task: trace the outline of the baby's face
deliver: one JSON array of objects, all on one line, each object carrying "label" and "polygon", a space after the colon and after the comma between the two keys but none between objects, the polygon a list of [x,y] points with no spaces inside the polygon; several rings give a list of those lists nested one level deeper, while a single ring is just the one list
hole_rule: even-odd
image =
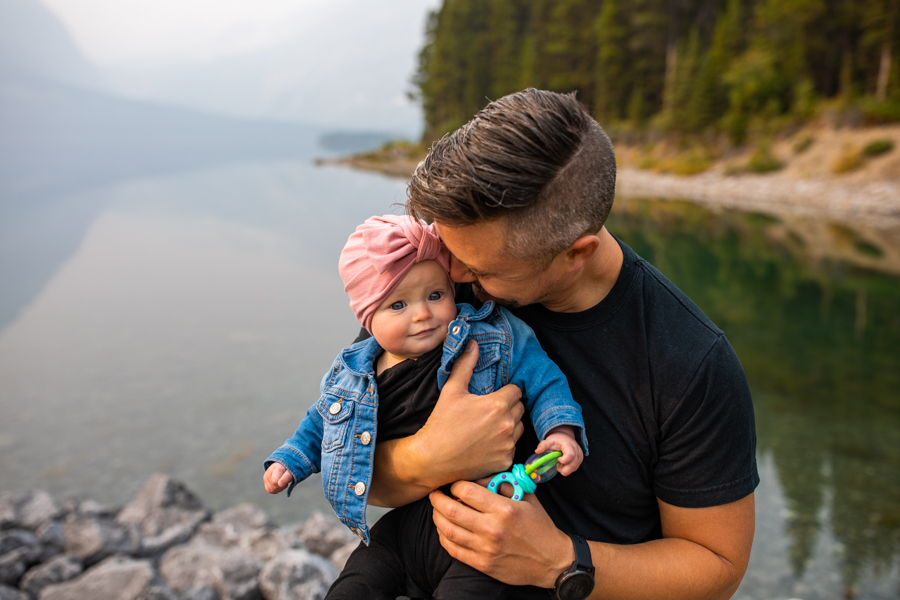
[{"label": "baby's face", "polygon": [[413,266],[402,281],[381,304],[373,315],[371,326],[373,335],[384,350],[400,359],[417,358],[442,344],[446,336],[449,325],[457,314],[448,276],[435,260],[426,260]]}]

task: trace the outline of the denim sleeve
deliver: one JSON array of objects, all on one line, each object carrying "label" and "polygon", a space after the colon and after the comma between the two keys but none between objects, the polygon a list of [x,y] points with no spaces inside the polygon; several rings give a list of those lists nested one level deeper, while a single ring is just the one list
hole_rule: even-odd
[{"label": "denim sleeve", "polygon": [[550,430],[563,425],[573,426],[576,430],[576,439],[580,439],[585,455],[589,453],[581,408],[572,395],[565,376],[559,368],[548,356],[539,343],[531,328],[508,311],[501,307],[502,314],[509,324],[512,336],[512,346],[510,366],[510,382],[520,387],[523,393],[523,403],[530,414],[534,428],[539,439],[544,439]]},{"label": "denim sleeve", "polygon": [[279,462],[293,475],[293,480],[287,489],[288,497],[296,485],[311,475],[320,471],[321,463],[320,453],[323,430],[322,418],[316,408],[317,401],[310,407],[291,438],[269,456],[264,463],[266,470],[272,463]]},{"label": "denim sleeve", "polygon": [[[321,469],[321,446],[323,434],[323,420],[317,409],[318,402],[314,402],[310,407],[291,438],[269,456],[264,462],[264,468],[268,469],[275,461],[281,464],[292,474],[293,480],[287,489],[288,497],[296,485]],[[337,360],[334,365],[325,375],[320,384],[320,395],[323,393],[325,386],[337,365]]]}]

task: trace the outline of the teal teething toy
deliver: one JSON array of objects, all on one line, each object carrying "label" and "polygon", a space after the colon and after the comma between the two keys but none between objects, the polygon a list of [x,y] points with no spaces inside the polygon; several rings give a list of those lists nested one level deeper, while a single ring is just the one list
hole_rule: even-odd
[{"label": "teal teething toy", "polygon": [[563,454],[557,450],[542,454],[534,454],[523,464],[515,464],[510,471],[497,474],[490,481],[487,487],[489,491],[497,493],[501,483],[510,483],[515,491],[511,499],[518,501],[522,499],[525,493],[534,493],[538,483],[546,482],[557,474],[557,459]]}]

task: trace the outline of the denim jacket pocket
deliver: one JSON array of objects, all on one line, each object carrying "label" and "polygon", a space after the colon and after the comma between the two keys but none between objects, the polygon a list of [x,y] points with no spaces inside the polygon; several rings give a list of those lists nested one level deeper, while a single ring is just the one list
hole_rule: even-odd
[{"label": "denim jacket pocket", "polygon": [[353,401],[334,395],[326,393],[317,401],[317,409],[323,420],[322,449],[323,453],[330,453],[344,446],[347,431],[354,408]]},{"label": "denim jacket pocket", "polygon": [[500,342],[488,343],[479,342],[479,359],[475,366],[473,374],[469,384],[470,392],[476,394],[488,394],[498,389],[498,370],[500,366],[501,352],[501,346]]}]

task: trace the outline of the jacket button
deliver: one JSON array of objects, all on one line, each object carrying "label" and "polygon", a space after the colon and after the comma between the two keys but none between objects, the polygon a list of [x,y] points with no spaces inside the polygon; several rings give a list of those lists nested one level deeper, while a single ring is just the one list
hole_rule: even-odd
[{"label": "jacket button", "polygon": [[366,486],[364,482],[358,482],[354,487],[354,492],[357,496],[361,496],[365,493],[366,489]]},{"label": "jacket button", "polygon": [[453,335],[457,335],[458,334],[460,330],[460,327],[461,326],[457,325],[452,328],[452,333]]},{"label": "jacket button", "polygon": [[369,445],[371,441],[371,435],[370,433],[366,431],[361,434],[360,439],[361,443],[365,446]]},{"label": "jacket button", "polygon": [[333,415],[334,415],[338,414],[341,410],[341,403],[337,402],[334,402],[329,408],[329,413]]}]

